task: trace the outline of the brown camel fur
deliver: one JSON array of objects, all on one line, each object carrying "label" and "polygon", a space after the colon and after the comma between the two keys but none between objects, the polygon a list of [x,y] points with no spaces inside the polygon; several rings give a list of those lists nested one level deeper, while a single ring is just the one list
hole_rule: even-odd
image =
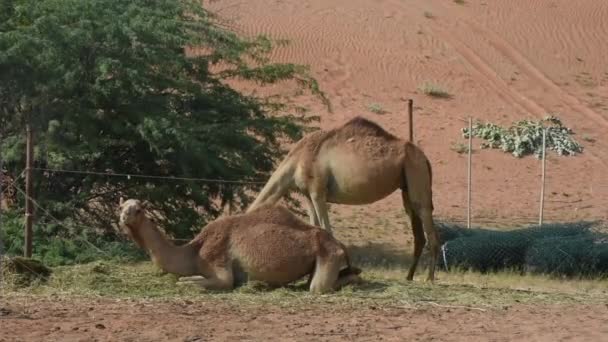
[{"label": "brown camel fur", "polygon": [[275,203],[290,190],[297,190],[305,195],[311,225],[320,225],[332,233],[326,203],[357,205],[370,204],[386,197],[397,189],[401,189],[403,205],[409,218],[414,238],[414,258],[408,273],[407,279],[412,281],[421,253],[428,238],[431,256],[427,281],[434,281],[434,274],[440,246],[439,236],[433,224],[432,173],[430,162],[421,149],[412,143],[396,137],[372,121],[360,117],[356,117],[340,127],[327,131],[317,131],[301,139],[291,150],[275,171],[248,211],[256,210],[260,206]]},{"label": "brown camel fur", "polygon": [[207,289],[216,290],[229,290],[249,280],[258,280],[273,286],[283,286],[310,274],[309,287],[311,293],[323,293],[338,289],[347,284],[359,282],[360,269],[351,266],[345,247],[328,233],[322,229],[309,225],[298,218],[286,208],[279,206],[264,206],[252,212],[220,218],[210,223],[190,242],[181,246],[174,246],[146,215],[144,206],[139,200],[131,199],[124,201],[120,200],[120,226],[134,241],[150,255],[154,263],[166,272],[181,275],[178,284],[193,283]]}]

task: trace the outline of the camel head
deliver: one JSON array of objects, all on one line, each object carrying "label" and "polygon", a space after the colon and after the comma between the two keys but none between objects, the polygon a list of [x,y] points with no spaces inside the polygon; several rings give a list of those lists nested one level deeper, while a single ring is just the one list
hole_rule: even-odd
[{"label": "camel head", "polygon": [[128,199],[125,202],[121,196],[119,206],[120,213],[119,216],[119,225],[123,231],[141,247],[143,248],[143,242],[140,230],[145,219],[145,206],[140,200],[134,199]]}]

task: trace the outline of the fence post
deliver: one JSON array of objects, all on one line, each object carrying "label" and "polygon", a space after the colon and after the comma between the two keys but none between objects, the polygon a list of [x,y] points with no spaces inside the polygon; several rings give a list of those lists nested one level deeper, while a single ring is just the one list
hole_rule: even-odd
[{"label": "fence post", "polygon": [[469,117],[469,126],[468,130],[469,134],[468,145],[468,175],[467,173],[468,180],[467,185],[468,183],[467,210],[467,228],[471,228],[471,189],[472,175],[471,177],[472,172],[471,167],[472,169],[472,135],[473,137],[472,128],[472,119],[473,118]]},{"label": "fence post", "polygon": [[4,238],[2,222],[2,216],[3,194],[4,190],[3,185],[4,178],[3,169],[3,164],[1,150],[3,140],[0,135],[0,284],[3,284],[2,277],[3,272],[2,267],[2,261],[4,253],[4,243],[3,238]]},{"label": "fence post", "polygon": [[33,152],[33,135],[29,122],[26,126],[26,169],[25,167],[26,187],[25,224],[25,237],[24,256],[27,258],[31,258],[32,254],[32,248],[33,232],[32,228],[33,220],[32,186],[32,174]]},{"label": "fence post", "polygon": [[409,138],[410,142],[414,143],[413,136],[413,99],[409,99],[408,102],[408,107],[409,127]]},{"label": "fence post", "polygon": [[541,183],[540,200],[539,217],[539,226],[542,226],[543,222],[544,200],[545,183],[546,163],[546,128],[543,128],[542,135],[542,160]]}]

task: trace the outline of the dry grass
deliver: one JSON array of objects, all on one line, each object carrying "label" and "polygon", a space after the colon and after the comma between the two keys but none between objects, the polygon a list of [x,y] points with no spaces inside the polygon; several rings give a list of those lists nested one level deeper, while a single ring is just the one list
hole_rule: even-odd
[{"label": "dry grass", "polygon": [[272,289],[258,283],[250,283],[231,292],[218,292],[202,290],[194,286],[175,286],[176,277],[168,274],[162,274],[149,262],[122,264],[98,262],[83,265],[56,268],[48,282],[33,284],[29,287],[14,288],[9,286],[4,289],[4,294],[8,296],[76,297],[87,298],[101,297],[125,299],[136,299],[193,300],[208,301],[219,300],[241,305],[263,305],[270,304],[285,307],[329,303],[349,306],[361,304],[409,305],[414,306],[431,302],[441,305],[454,305],[494,307],[522,303],[590,303],[608,300],[608,281],[567,281],[538,276],[522,276],[508,272],[484,275],[473,272],[438,272],[436,285],[424,282],[427,270],[420,268],[414,282],[405,281],[406,267],[400,260],[384,263],[385,266],[377,266],[372,262],[362,264],[364,284],[349,286],[335,293],[316,297],[308,293],[304,280],[284,288]]},{"label": "dry grass", "polygon": [[215,292],[202,290],[193,286],[175,286],[176,276],[168,274],[163,274],[149,262],[121,263],[99,261],[85,265],[57,267],[48,281],[35,283],[28,287],[13,287],[6,285],[3,290],[5,296],[43,297],[128,298],[140,300],[189,300],[210,301],[218,300],[238,305],[272,305],[292,307],[313,305],[338,304],[349,307],[364,304],[399,306],[415,306],[428,304],[491,307],[528,303],[583,303],[608,302],[608,280],[568,280],[535,275],[522,275],[511,272],[485,274],[467,271],[446,272],[437,267],[436,284],[426,284],[426,254],[417,270],[415,282],[406,282],[406,273],[411,261],[412,245],[404,230],[405,218],[402,212],[395,213],[374,221],[362,214],[346,217],[334,215],[335,235],[347,244],[354,264],[363,268],[363,284],[347,287],[335,293],[321,296],[309,295],[304,279],[285,288],[271,289],[261,284],[250,283],[231,292]]},{"label": "dry grass", "polygon": [[453,143],[450,147],[451,150],[456,152],[459,154],[464,154],[469,152],[468,144],[460,143]]},{"label": "dry grass", "polygon": [[452,97],[450,93],[446,90],[440,86],[436,84],[427,82],[420,86],[419,89],[421,91],[426,95],[437,98],[450,98]]},{"label": "dry grass", "polygon": [[386,113],[381,104],[377,103],[372,103],[368,105],[368,110],[373,113],[381,115]]}]

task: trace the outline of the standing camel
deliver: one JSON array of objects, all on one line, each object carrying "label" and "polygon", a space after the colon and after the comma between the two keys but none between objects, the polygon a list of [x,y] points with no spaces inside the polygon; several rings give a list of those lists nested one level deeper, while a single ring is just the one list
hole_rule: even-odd
[{"label": "standing camel", "polygon": [[124,232],[140,247],[150,255],[154,263],[164,271],[181,276],[178,284],[194,283],[204,288],[214,290],[228,290],[249,280],[258,280],[273,286],[282,286],[308,275],[310,292],[315,293],[323,293],[338,289],[347,284],[359,282],[360,269],[352,267],[345,247],[330,234],[322,229],[309,225],[301,220],[286,208],[279,206],[264,206],[248,213],[220,218],[208,224],[194,239],[182,246],[174,246],[146,215],[145,208],[139,200],[131,199],[124,201],[121,197],[119,223]]},{"label": "standing camel", "polygon": [[397,189],[401,189],[403,205],[413,231],[414,241],[413,260],[407,276],[407,280],[412,280],[422,251],[428,238],[431,255],[431,261],[427,280],[433,282],[440,245],[439,236],[433,224],[432,179],[432,172],[430,163],[422,150],[411,142],[397,138],[372,121],[359,117],[355,117],[340,127],[327,131],[317,131],[301,139],[291,150],[272,175],[254,202],[247,210],[251,211],[263,205],[275,203],[290,190],[298,190],[304,195],[311,224],[320,225],[332,233],[326,203],[357,205],[370,204],[386,197]]}]

